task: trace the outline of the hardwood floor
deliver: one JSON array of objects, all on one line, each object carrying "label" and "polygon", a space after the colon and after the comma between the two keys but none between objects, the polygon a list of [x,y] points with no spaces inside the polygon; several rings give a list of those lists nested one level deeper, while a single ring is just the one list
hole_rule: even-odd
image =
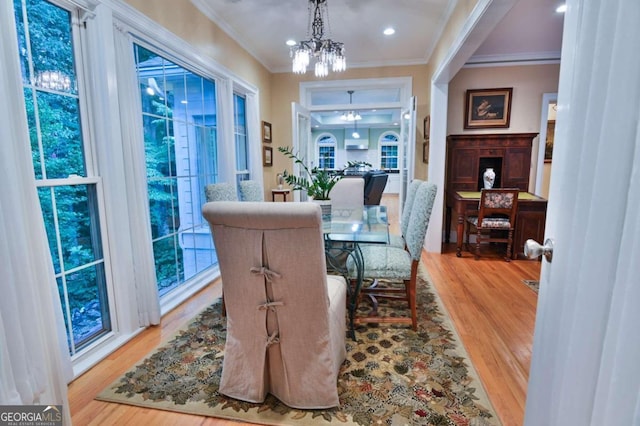
[{"label": "hardwood floor", "polygon": [[[423,253],[422,258],[465,346],[499,417],[505,426],[517,426],[522,424],[533,337],[533,332],[537,297],[521,280],[539,278],[540,262],[520,260],[507,263],[498,255],[474,260],[471,254],[463,252],[463,258],[456,258],[454,245],[445,247],[442,254]],[[151,327],[70,384],[68,396],[74,425],[123,425],[136,424],[171,425],[234,425],[245,424],[231,421],[96,401],[95,397],[101,390],[142,359],[156,346],[167,339],[201,310],[213,302],[220,294],[220,285],[216,281],[164,317],[160,326]],[[383,202],[388,205],[390,218],[398,217],[392,199],[386,198]]]}]

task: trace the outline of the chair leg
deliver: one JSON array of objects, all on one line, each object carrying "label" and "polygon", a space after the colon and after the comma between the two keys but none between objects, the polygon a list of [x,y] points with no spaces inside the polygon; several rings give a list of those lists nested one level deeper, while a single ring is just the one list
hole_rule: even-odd
[{"label": "chair leg", "polygon": [[509,230],[508,232],[508,236],[505,261],[509,262],[511,261],[513,246],[512,248],[513,234],[513,230]]},{"label": "chair leg", "polygon": [[478,230],[476,238],[476,244],[475,257],[474,255],[475,260],[478,260],[480,256],[480,248],[481,232],[482,231]]}]

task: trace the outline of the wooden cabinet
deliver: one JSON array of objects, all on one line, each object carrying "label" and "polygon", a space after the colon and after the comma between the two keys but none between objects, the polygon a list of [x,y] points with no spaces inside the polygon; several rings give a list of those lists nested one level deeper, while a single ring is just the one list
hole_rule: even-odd
[{"label": "wooden cabinet", "polygon": [[486,168],[492,167],[496,173],[495,187],[513,187],[524,191],[528,190],[531,159],[532,142],[538,133],[502,133],[500,134],[449,135],[447,139],[447,172],[446,187],[447,191],[454,190],[477,191],[482,188],[482,174]]},{"label": "wooden cabinet", "polygon": [[[479,191],[483,188],[482,175],[486,168],[492,167],[496,173],[494,187],[517,188],[524,192],[528,192],[531,161],[532,142],[538,133],[503,133],[497,134],[451,135],[447,137],[446,204],[445,231],[445,242],[449,242],[451,228],[452,210],[456,212],[456,225],[458,243],[462,237],[463,219],[465,210],[477,207],[478,200],[466,202],[455,192],[460,191]],[[514,258],[523,256],[523,246],[525,241],[530,238],[543,242],[547,200],[537,197],[519,202],[514,235]],[[458,253],[460,253],[461,244],[458,244]]]}]

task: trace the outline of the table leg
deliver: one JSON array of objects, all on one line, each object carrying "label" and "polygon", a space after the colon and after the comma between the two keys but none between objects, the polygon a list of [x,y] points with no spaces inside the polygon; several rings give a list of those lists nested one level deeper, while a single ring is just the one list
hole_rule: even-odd
[{"label": "table leg", "polygon": [[461,257],[461,253],[464,235],[464,214],[458,214],[457,219],[457,236],[456,251],[456,255],[457,257]]}]

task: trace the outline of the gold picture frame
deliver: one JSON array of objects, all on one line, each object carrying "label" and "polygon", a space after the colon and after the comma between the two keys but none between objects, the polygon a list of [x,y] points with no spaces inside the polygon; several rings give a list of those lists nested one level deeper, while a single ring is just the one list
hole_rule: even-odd
[{"label": "gold picture frame", "polygon": [[510,118],[513,88],[498,88],[494,89],[471,89],[466,91],[465,100],[465,106],[464,129],[470,129],[495,128],[508,128],[510,125]]},{"label": "gold picture frame", "polygon": [[271,147],[263,146],[263,166],[268,167],[274,166],[273,165],[273,150]]},{"label": "gold picture frame", "polygon": [[271,123],[264,121],[262,121],[262,136],[263,142],[267,143],[271,143],[272,141],[272,128]]}]

